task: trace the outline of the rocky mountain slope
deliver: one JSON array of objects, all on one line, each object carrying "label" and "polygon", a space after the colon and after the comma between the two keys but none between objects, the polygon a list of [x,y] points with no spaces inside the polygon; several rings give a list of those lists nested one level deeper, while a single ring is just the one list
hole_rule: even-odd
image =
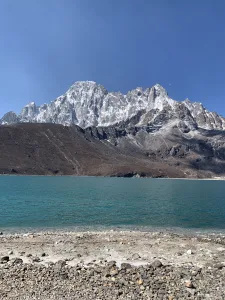
[{"label": "rocky mountain slope", "polygon": [[137,174],[141,176],[162,177],[183,177],[184,173],[175,166],[169,167],[168,164],[148,158],[141,152],[120,149],[112,145],[110,142],[95,138],[91,133],[84,130],[77,126],[66,127],[61,125],[53,124],[29,124],[6,125],[0,127],[0,174],[27,174],[50,175],[68,175],[123,176],[131,177]]},{"label": "rocky mountain slope", "polygon": [[173,132],[151,133],[141,129],[124,129],[112,127],[90,127],[84,130],[77,126],[66,126],[55,124],[43,124],[22,123],[18,124],[0,126],[0,174],[27,174],[50,175],[82,175],[105,176],[146,177],[206,178],[224,176],[225,164],[225,134],[217,131],[211,136],[207,131],[203,131],[191,139],[187,139],[181,134],[179,129],[173,129]]},{"label": "rocky mountain slope", "polygon": [[165,177],[225,177],[225,119],[217,114],[208,111],[199,103],[193,103],[188,100],[180,102],[171,99],[163,87],[157,85],[145,90],[138,88],[123,95],[119,93],[109,93],[100,85],[88,81],[86,82],[76,82],[65,94],[49,104],[45,104],[39,107],[33,102],[24,107],[19,115],[12,112],[7,113],[1,120],[0,133],[0,173],[43,174],[105,175],[114,176],[142,176]]}]

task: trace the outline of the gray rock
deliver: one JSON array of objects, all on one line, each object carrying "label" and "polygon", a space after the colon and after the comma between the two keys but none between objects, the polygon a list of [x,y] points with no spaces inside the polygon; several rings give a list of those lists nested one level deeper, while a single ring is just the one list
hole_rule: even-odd
[{"label": "gray rock", "polygon": [[22,264],[23,263],[23,259],[19,258],[14,258],[14,260],[12,261],[14,265],[18,264]]},{"label": "gray rock", "polygon": [[154,268],[158,268],[162,267],[162,265],[161,261],[157,260],[156,260],[150,265]]},{"label": "gray rock", "polygon": [[108,267],[111,268],[116,266],[116,261],[109,261],[107,264]]},{"label": "gray rock", "polygon": [[1,259],[1,263],[4,263],[9,261],[9,256],[3,256]]},{"label": "gray rock", "polygon": [[121,269],[130,269],[133,267],[128,263],[122,263],[121,265]]},{"label": "gray rock", "polygon": [[40,262],[40,258],[38,257],[33,257],[32,260],[34,262]]},{"label": "gray rock", "polygon": [[224,268],[225,268],[225,264],[221,263],[217,263],[213,265],[213,267],[220,270]]},{"label": "gray rock", "polygon": [[137,260],[141,258],[139,254],[137,253],[136,253],[132,255],[132,260]]}]

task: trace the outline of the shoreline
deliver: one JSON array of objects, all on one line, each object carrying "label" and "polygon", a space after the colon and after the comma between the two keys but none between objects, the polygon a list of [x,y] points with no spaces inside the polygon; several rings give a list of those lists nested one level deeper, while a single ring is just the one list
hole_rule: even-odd
[{"label": "shoreline", "polygon": [[182,236],[190,237],[207,236],[225,236],[225,228],[194,228],[172,227],[167,227],[145,226],[124,225],[116,226],[95,225],[89,226],[84,226],[80,225],[80,226],[51,227],[0,227],[0,236],[20,236],[32,234],[42,235],[49,234],[70,234],[85,233],[89,234],[108,233],[142,233],[146,233],[168,234]]},{"label": "shoreline", "polygon": [[[78,250],[82,252],[82,256],[87,263],[92,256],[89,252],[97,251],[96,246],[98,243],[98,255],[106,258],[112,256],[111,258],[119,262],[128,260],[128,252],[138,251],[139,246],[142,244],[142,246],[139,250],[141,257],[145,257],[143,263],[149,262],[155,256],[147,251],[149,244],[152,252],[157,253],[167,248],[167,252],[163,259],[169,263],[173,262],[173,256],[178,252],[184,252],[192,249],[196,255],[188,258],[195,258],[195,256],[201,253],[202,249],[208,244],[214,251],[221,246],[220,252],[224,254],[224,265],[225,263],[225,232],[216,233],[214,232],[189,232],[161,231],[153,230],[149,231],[112,229],[105,230],[94,230],[90,231],[86,230],[78,231],[59,230],[29,231],[17,233],[3,233],[0,236],[0,256],[7,255],[8,251],[13,251],[14,256],[21,257],[21,253],[33,252],[36,255],[42,255],[37,251],[49,252],[47,261],[43,259],[44,264],[51,258],[58,260],[55,258],[65,259],[65,256],[72,256],[74,261],[79,262],[72,255]],[[181,256],[175,261],[178,263],[182,262]],[[119,259],[118,261],[117,253],[122,253]],[[56,245],[62,245],[57,250]],[[109,255],[110,252],[110,248],[113,253]],[[197,248],[201,251],[198,253]],[[206,262],[204,259],[201,263]],[[85,246],[83,250],[81,246]],[[30,261],[26,259],[27,263]]]},{"label": "shoreline", "polygon": [[118,176],[110,176],[100,175],[96,176],[92,175],[65,175],[67,174],[62,175],[58,174],[54,175],[50,174],[43,175],[31,174],[0,174],[0,178],[1,176],[20,177],[66,177],[85,178],[114,178],[135,179],[133,178],[142,179],[147,179],[172,180],[188,180],[209,181],[224,181],[225,179],[225,177],[217,177],[205,178],[185,177],[150,177],[146,176],[140,177],[132,176],[134,177]]}]

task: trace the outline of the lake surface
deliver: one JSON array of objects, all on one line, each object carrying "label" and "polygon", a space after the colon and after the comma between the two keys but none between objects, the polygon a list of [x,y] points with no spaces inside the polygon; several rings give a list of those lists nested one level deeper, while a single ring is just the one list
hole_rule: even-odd
[{"label": "lake surface", "polygon": [[21,176],[0,176],[0,230],[9,229],[23,229],[27,228],[36,229],[82,227],[117,227],[121,226],[159,228],[213,229],[225,230],[225,181],[215,181],[160,179],[130,178],[75,177]]}]

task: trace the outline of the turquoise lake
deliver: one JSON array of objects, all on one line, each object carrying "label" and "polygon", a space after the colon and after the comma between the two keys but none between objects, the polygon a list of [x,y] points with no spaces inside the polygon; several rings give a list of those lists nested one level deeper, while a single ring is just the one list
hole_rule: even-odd
[{"label": "turquoise lake", "polygon": [[175,228],[194,229],[225,230],[225,181],[157,179],[133,178],[76,177],[66,176],[62,177],[34,176],[0,176],[0,230],[13,229],[38,229],[84,227],[96,228],[101,227],[124,227]]}]

